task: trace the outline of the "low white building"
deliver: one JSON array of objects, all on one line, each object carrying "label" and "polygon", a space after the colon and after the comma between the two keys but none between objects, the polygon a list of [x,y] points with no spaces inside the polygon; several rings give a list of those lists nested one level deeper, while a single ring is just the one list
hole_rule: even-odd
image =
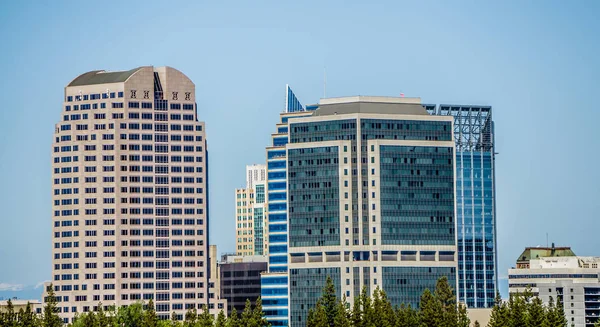
[{"label": "low white building", "polygon": [[600,257],[586,257],[576,256],[570,248],[556,248],[553,244],[552,248],[527,248],[518,259],[516,268],[509,269],[509,293],[523,292],[529,287],[535,295],[539,296],[545,304],[548,304],[551,298],[556,302],[558,298],[563,303],[566,317],[570,326],[592,327],[599,318],[600,314],[600,270],[599,266]]}]

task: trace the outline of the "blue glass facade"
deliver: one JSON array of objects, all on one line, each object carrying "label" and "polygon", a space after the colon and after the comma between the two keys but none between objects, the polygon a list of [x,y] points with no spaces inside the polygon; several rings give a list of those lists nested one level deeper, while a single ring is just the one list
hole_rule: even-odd
[{"label": "blue glass facade", "polygon": [[261,275],[261,295],[263,302],[263,310],[269,323],[273,326],[288,326],[289,291],[288,286],[288,247],[287,192],[287,155],[285,146],[288,142],[288,132],[287,121],[289,117],[301,117],[309,115],[291,90],[286,84],[286,104],[285,113],[281,114],[280,121],[276,129],[276,133],[272,135],[272,145],[266,149],[267,165],[267,174],[266,193],[268,225],[264,236],[268,238],[269,250],[268,273]]},{"label": "blue glass facade", "polygon": [[304,111],[304,107],[303,106],[297,98],[294,93],[289,86],[289,85],[286,84],[286,112],[290,113],[295,112]]},{"label": "blue glass facade", "polygon": [[489,308],[493,307],[497,284],[496,218],[495,212],[494,133],[491,107],[464,106],[452,105],[442,105],[438,106],[426,106],[430,114],[454,116],[454,135],[456,143],[456,176],[458,257],[458,299],[471,308]]}]

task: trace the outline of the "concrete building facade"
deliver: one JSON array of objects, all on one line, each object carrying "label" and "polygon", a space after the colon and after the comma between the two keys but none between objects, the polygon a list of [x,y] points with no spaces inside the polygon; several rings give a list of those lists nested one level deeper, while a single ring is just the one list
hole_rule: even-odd
[{"label": "concrete building facade", "polygon": [[559,299],[563,304],[564,310],[569,326],[584,327],[592,327],[600,318],[600,257],[588,257],[576,256],[570,248],[557,248],[553,246],[548,248],[527,248],[517,260],[516,268],[509,269],[509,293],[523,292],[528,288],[546,304],[552,299],[555,303]]},{"label": "concrete building facade", "polygon": [[65,87],[61,119],[55,128],[52,152],[53,246],[52,283],[59,302],[60,316],[70,322],[74,314],[95,310],[100,301],[106,306],[114,304],[118,306],[153,299],[159,316],[167,319],[174,311],[181,319],[187,310],[208,304],[208,209],[207,150],[204,123],[198,120],[194,83],[180,71],[169,67],[140,67],[131,70],[118,72],[92,71],[78,76]]}]

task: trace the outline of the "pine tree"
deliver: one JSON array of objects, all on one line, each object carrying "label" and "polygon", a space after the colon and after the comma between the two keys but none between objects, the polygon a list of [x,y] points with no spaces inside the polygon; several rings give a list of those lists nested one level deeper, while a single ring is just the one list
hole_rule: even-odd
[{"label": "pine tree", "polygon": [[262,300],[259,296],[255,302],[255,304],[252,315],[253,315],[253,319],[256,323],[256,326],[262,327],[266,326],[270,325],[269,324],[265,317],[262,306]]},{"label": "pine tree", "polygon": [[425,289],[421,297],[420,304],[420,313],[419,311],[420,325],[422,327],[446,327],[441,324],[442,320],[442,311],[441,304],[432,294],[429,289]]},{"label": "pine tree", "polygon": [[306,321],[306,326],[309,327],[314,327],[315,323],[315,312],[313,308],[310,308],[308,311]]},{"label": "pine tree", "polygon": [[197,326],[202,327],[212,327],[214,322],[214,318],[212,314],[210,314],[209,310],[207,305],[203,305],[202,313],[198,316]]},{"label": "pine tree", "polygon": [[361,299],[359,296],[355,296],[354,299],[353,306],[351,314],[351,325],[354,327],[361,327],[362,325],[362,308]]},{"label": "pine tree", "polygon": [[227,327],[243,327],[243,325],[239,318],[236,308],[234,307],[232,310],[232,311],[227,320]]},{"label": "pine tree", "polygon": [[510,295],[508,306],[509,315],[510,319],[509,321],[511,327],[522,327],[526,326],[527,320],[527,309],[524,296],[518,292]]},{"label": "pine tree", "polygon": [[386,292],[378,287],[377,289],[379,293],[379,297],[381,302],[381,311],[376,310],[375,314],[380,314],[382,317],[382,326],[389,326],[391,327],[396,325],[396,314],[389,299],[388,298]]},{"label": "pine tree", "polygon": [[322,305],[319,300],[316,306],[313,322],[313,327],[328,327],[330,326],[328,320],[327,312],[325,306]]},{"label": "pine tree", "polygon": [[337,308],[337,304],[338,300],[336,296],[334,283],[331,277],[327,276],[325,285],[322,291],[321,303],[324,308],[326,313],[329,326],[333,326],[336,315]]},{"label": "pine tree", "polygon": [[350,322],[350,313],[348,312],[346,299],[344,294],[343,300],[342,301],[338,301],[337,306],[336,315],[334,319],[334,327],[351,327]]},{"label": "pine tree", "polygon": [[456,325],[459,327],[470,327],[471,324],[470,319],[467,312],[467,308],[465,304],[459,302],[458,307],[458,317]]},{"label": "pine tree", "polygon": [[226,327],[227,320],[226,318],[223,310],[222,309],[219,313],[215,322],[215,327]]},{"label": "pine tree", "polygon": [[3,327],[5,326],[8,327],[17,327],[18,325],[18,319],[17,314],[14,310],[14,306],[11,299],[7,299],[7,306],[4,320],[3,324],[4,323]]},{"label": "pine tree", "polygon": [[245,307],[242,313],[241,320],[243,326],[254,326],[256,325],[254,321],[253,320],[253,316],[252,307],[251,303],[249,299],[247,299],[245,305]]},{"label": "pine tree", "polygon": [[45,327],[62,327],[63,323],[62,319],[58,316],[57,301],[52,284],[50,284],[47,289],[46,304],[43,311],[43,315],[42,326]]},{"label": "pine tree", "polygon": [[502,300],[499,292],[496,293],[494,308],[493,306],[492,310],[490,320],[487,327],[502,327],[511,326],[509,314],[507,306]]},{"label": "pine tree", "polygon": [[527,323],[527,327],[546,327],[548,322],[546,312],[543,305],[542,300],[538,297],[534,297],[528,305]]},{"label": "pine tree", "polygon": [[480,327],[480,323],[476,320],[473,325],[473,327]]},{"label": "pine tree", "polygon": [[37,327],[39,324],[37,315],[33,312],[32,308],[31,303],[28,302],[25,309],[22,314],[20,314],[19,318],[21,327]]},{"label": "pine tree", "polygon": [[143,327],[157,327],[158,323],[158,317],[155,310],[154,304],[152,299],[150,299],[147,305],[147,307],[143,314]]},{"label": "pine tree", "polygon": [[568,322],[565,316],[563,303],[561,299],[557,297],[557,300],[555,310],[555,316],[556,318],[555,325],[551,327],[567,327],[568,323]]},{"label": "pine tree", "polygon": [[458,317],[457,310],[456,299],[453,293],[453,290],[449,284],[447,276],[443,276],[437,280],[435,289],[434,296],[439,303],[441,310],[440,316],[440,320],[441,326],[449,327],[453,327],[457,325]]},{"label": "pine tree", "polygon": [[376,326],[375,312],[374,312],[370,295],[368,294],[366,286],[363,286],[361,294],[362,314],[362,318],[361,327],[369,327]]}]

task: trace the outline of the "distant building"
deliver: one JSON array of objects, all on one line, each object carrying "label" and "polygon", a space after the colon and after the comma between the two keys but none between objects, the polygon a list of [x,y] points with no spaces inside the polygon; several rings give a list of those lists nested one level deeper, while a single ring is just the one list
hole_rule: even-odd
[{"label": "distant building", "polygon": [[266,204],[265,198],[266,166],[254,164],[246,167],[247,177],[247,183],[246,188],[242,188],[236,189],[235,195],[236,207],[236,253],[243,256],[264,255],[268,253],[268,243],[264,231],[266,224],[266,212],[265,208]]},{"label": "distant building", "polygon": [[224,255],[219,265],[220,273],[220,286],[221,298],[227,300],[227,314],[230,315],[234,307],[240,315],[244,309],[246,300],[250,300],[253,305],[261,294],[261,279],[260,274],[267,270],[267,256],[238,256]]},{"label": "distant building", "polygon": [[599,318],[600,314],[600,257],[586,257],[578,256],[568,247],[557,247],[536,248],[526,248],[516,261],[516,268],[509,269],[509,293],[522,292],[529,288],[547,304],[551,297],[556,303],[557,299],[563,302],[565,314],[570,326],[592,327]]},{"label": "distant building", "polygon": [[[16,299],[12,299],[11,301],[14,308],[14,312],[18,313],[21,309],[25,310],[28,302],[30,303],[32,311],[37,314],[43,314],[43,303],[39,300],[28,300]],[[0,303],[0,313],[7,311],[8,300],[2,300]]]}]

